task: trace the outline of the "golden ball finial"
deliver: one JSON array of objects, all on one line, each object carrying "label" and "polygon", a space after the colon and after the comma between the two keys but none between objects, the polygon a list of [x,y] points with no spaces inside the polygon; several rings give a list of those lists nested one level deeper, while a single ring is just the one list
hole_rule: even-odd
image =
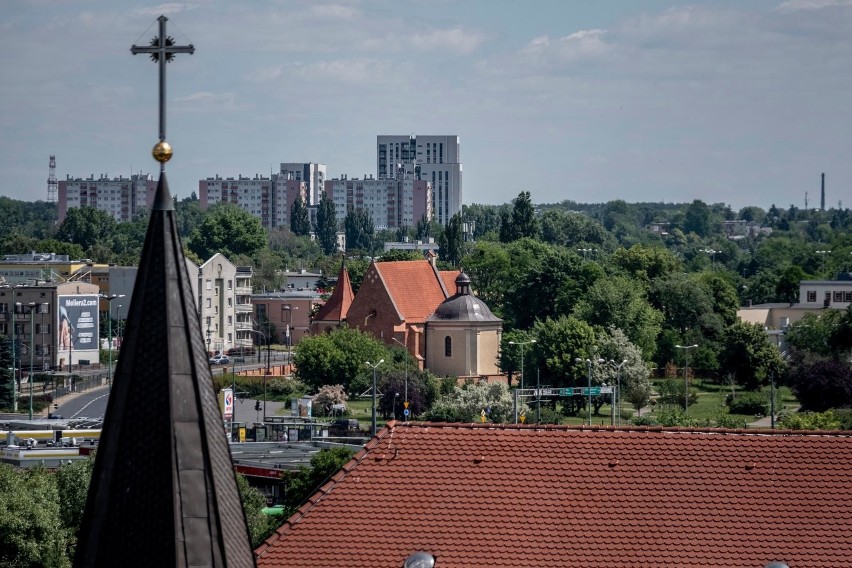
[{"label": "golden ball finial", "polygon": [[170,144],[166,141],[162,140],[155,145],[152,150],[152,154],[155,160],[161,163],[164,163],[170,160],[173,154],[173,150]]}]

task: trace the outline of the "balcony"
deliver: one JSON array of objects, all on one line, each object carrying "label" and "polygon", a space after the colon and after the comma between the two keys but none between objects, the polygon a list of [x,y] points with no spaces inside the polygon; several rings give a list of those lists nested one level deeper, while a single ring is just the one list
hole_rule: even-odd
[{"label": "balcony", "polygon": [[244,313],[252,313],[254,308],[253,304],[247,303],[242,304],[238,302],[235,306],[235,312],[239,314]]},{"label": "balcony", "polygon": [[249,286],[236,286],[235,290],[235,294],[238,296],[248,296],[252,295],[252,288]]}]

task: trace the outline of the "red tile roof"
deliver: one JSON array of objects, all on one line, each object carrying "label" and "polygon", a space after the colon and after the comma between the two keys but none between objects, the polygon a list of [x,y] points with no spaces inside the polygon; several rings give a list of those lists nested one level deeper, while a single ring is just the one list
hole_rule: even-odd
[{"label": "red tile roof", "polygon": [[852,555],[852,437],[849,433],[611,428],[518,425],[391,423],[257,550],[259,566],[348,567],[400,567],[407,556],[422,549],[437,557],[435,568],[465,568],[474,566],[595,567],[762,567],[774,560],[785,561],[791,568],[848,566]]},{"label": "red tile roof", "polygon": [[338,280],[330,297],[313,318],[313,321],[333,321],[337,322],[345,320],[347,315],[348,310],[354,298],[354,294],[351,286],[351,282],[344,262],[341,266],[338,276]]},{"label": "red tile roof", "polygon": [[[427,260],[417,260],[415,261],[395,261],[372,263],[375,268],[387,290],[402,319],[408,323],[424,322],[445,299],[454,293],[455,285],[447,291],[441,286],[447,279],[443,272],[439,273]],[[451,270],[453,281],[460,272]]]}]

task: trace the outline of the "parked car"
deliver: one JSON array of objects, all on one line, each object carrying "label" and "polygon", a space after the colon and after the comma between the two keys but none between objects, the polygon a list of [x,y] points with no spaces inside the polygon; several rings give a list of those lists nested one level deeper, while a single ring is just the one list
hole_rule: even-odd
[{"label": "parked car", "polygon": [[215,355],[209,359],[209,363],[213,365],[222,364],[226,364],[230,362],[230,358],[227,355],[219,354]]}]

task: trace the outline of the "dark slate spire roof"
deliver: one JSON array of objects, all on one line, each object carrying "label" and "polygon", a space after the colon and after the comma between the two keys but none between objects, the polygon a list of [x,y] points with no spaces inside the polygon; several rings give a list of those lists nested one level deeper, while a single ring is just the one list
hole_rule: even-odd
[{"label": "dark slate spire roof", "polygon": [[217,567],[253,567],[253,556],[203,340],[165,173],[161,173],[128,316],[127,326],[97,454],[74,563],[76,567],[122,566]]},{"label": "dark slate spire roof", "polygon": [[429,317],[427,321],[446,321],[450,320],[464,322],[501,322],[502,320],[494,315],[483,301],[471,294],[470,289],[471,279],[463,272],[456,277],[456,294],[447,299],[438,306],[433,314]]}]

